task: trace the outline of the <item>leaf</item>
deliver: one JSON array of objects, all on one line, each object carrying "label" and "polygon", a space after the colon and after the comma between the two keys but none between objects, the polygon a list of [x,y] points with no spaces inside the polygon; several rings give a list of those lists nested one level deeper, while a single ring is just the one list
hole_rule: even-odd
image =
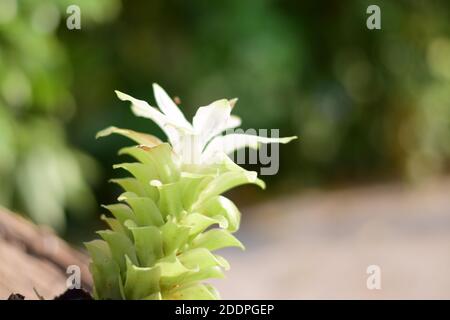
[{"label": "leaf", "polygon": [[220,298],[219,294],[212,286],[205,284],[188,284],[190,285],[185,285],[170,291],[163,295],[163,299],[172,300],[216,300]]},{"label": "leaf", "polygon": [[185,225],[190,227],[189,236],[194,236],[202,232],[206,229],[212,225],[217,224],[222,228],[226,228],[228,225],[228,221],[223,217],[219,215],[215,217],[210,217],[203,215],[199,213],[192,213],[187,215],[181,220],[181,224]]},{"label": "leaf", "polygon": [[109,218],[102,214],[101,219],[106,222],[111,229],[116,232],[121,233],[127,236],[128,237],[131,235],[129,230],[126,229],[117,219],[113,218]]},{"label": "leaf", "polygon": [[119,266],[123,275],[126,270],[125,260],[125,256],[128,256],[134,264],[138,264],[136,253],[133,244],[130,239],[126,236],[120,233],[109,230],[105,230],[96,232],[108,243],[111,253],[112,257],[116,262]]},{"label": "leaf", "polygon": [[152,195],[148,194],[146,189],[142,184],[141,182],[136,179],[131,177],[126,177],[128,178],[124,178],[112,179],[109,181],[117,184],[122,187],[123,190],[134,193],[138,196],[145,197],[151,196]]},{"label": "leaf", "polygon": [[127,129],[123,129],[111,126],[102,130],[97,133],[96,138],[106,137],[112,134],[118,134],[126,137],[134,141],[139,144],[146,145],[150,147],[156,146],[162,143],[157,137],[144,133],[138,132],[131,130]]},{"label": "leaf", "polygon": [[204,202],[203,204],[199,206],[197,210],[201,213],[207,216],[213,216],[220,215],[227,219],[228,223],[228,229],[230,232],[234,232],[238,230],[240,224],[241,214],[235,204],[230,200],[223,196],[215,196]]},{"label": "leaf", "polygon": [[175,154],[172,150],[171,146],[167,143],[163,143],[153,148],[139,147],[146,151],[149,159],[158,173],[161,182],[165,184],[174,182],[179,180],[180,175],[179,170],[179,161]]},{"label": "leaf", "polygon": [[160,229],[162,234],[164,253],[165,255],[169,255],[173,253],[180,248],[187,242],[190,228],[188,227],[179,225],[171,221],[167,221]]},{"label": "leaf", "polygon": [[152,294],[146,297],[142,298],[142,300],[162,300],[162,297],[161,292],[157,292],[157,293]]},{"label": "leaf", "polygon": [[[120,149],[119,152],[120,155],[126,154],[138,160],[141,164],[145,165],[145,170],[153,174],[150,176],[154,179],[161,179],[161,174],[159,166],[154,163],[154,161],[150,155],[153,149],[141,146],[131,146],[133,147],[128,147]],[[148,182],[145,183],[148,185]]]},{"label": "leaf", "polygon": [[155,265],[155,266],[159,266],[161,269],[161,282],[168,278],[176,277],[186,272],[191,271],[190,269],[185,267],[175,255],[176,254],[172,254],[170,255],[165,257],[159,260]]},{"label": "leaf", "polygon": [[111,252],[106,242],[101,240],[94,240],[89,242],[85,243],[85,247],[86,247],[92,260],[90,267],[91,273],[92,273],[95,286],[95,295],[100,299],[121,299],[121,294],[119,289],[120,273],[120,269],[116,262],[112,258]]},{"label": "leaf", "polygon": [[226,247],[238,247],[244,250],[243,244],[226,230],[222,229],[213,229],[201,234],[191,241],[191,248],[198,248],[202,247],[212,251],[220,249]]},{"label": "leaf", "polygon": [[197,248],[191,249],[186,251],[178,256],[178,258],[182,264],[191,269],[198,268],[202,269],[206,268],[219,266],[227,270],[229,269],[229,265],[227,261],[223,258],[219,256],[212,254],[208,249],[204,248]]},{"label": "leaf", "polygon": [[176,276],[172,277],[167,277],[161,280],[161,286],[163,291],[168,290],[176,286],[184,285],[190,283],[197,282],[212,278],[219,279],[224,278],[223,270],[219,267],[215,266],[216,267],[210,267],[196,270],[192,271],[188,271]]},{"label": "leaf", "polygon": [[257,174],[258,173],[244,170],[237,170],[235,171],[230,171],[217,175],[208,185],[202,192],[197,200],[193,205],[192,210],[196,211],[199,205],[210,198],[217,196],[235,187],[245,184],[252,183],[264,188],[264,182],[257,178]]},{"label": "leaf", "polygon": [[178,259],[182,265],[186,267],[189,271],[184,272],[172,277],[164,279],[164,286],[169,288],[175,285],[180,285],[196,281],[200,281],[212,278],[222,278],[224,277],[222,269],[228,270],[230,266],[226,260],[222,257],[213,255],[210,251],[204,248],[198,248],[196,249],[189,250],[179,255]]},{"label": "leaf", "polygon": [[153,183],[159,191],[159,200],[158,205],[164,217],[166,217],[170,215],[179,218],[184,210],[182,201],[181,192],[181,186],[179,183],[175,183],[161,184],[157,181],[153,181]]},{"label": "leaf", "polygon": [[172,157],[170,147],[166,144],[161,144],[160,146],[153,148],[149,148],[142,146],[124,148],[120,150],[120,154],[127,154],[132,156],[146,166],[146,170],[153,173],[153,178],[159,180],[165,183],[169,183],[177,181],[179,178],[179,172],[175,157]]},{"label": "leaf", "polygon": [[117,164],[112,167],[117,170],[118,168],[123,169],[129,172],[141,183],[143,187],[152,199],[158,199],[158,193],[157,189],[149,184],[151,180],[158,179],[157,173],[149,170],[144,164],[140,163],[124,163],[120,164]]},{"label": "leaf", "polygon": [[109,210],[116,219],[123,225],[124,225],[125,221],[130,220],[135,220],[133,212],[130,207],[126,206],[128,205],[117,203],[119,204],[103,205],[101,206],[108,210]]},{"label": "leaf", "polygon": [[191,269],[188,268],[181,263],[177,256],[173,254],[160,260],[156,265],[160,267],[162,271],[160,282],[161,288],[163,292],[177,286],[179,286],[182,284],[184,279],[187,279],[191,276],[199,272],[200,270],[198,267]]},{"label": "leaf", "polygon": [[129,147],[125,147],[120,149],[118,153],[120,155],[128,155],[132,157],[142,163],[150,166],[153,167],[153,163],[150,161],[148,153],[151,148],[143,148],[139,146],[133,146]]},{"label": "leaf", "polygon": [[136,250],[140,266],[149,267],[153,266],[157,259],[160,259],[163,255],[163,248],[161,232],[157,227],[151,226],[144,227],[140,227],[130,228],[134,239],[134,243]]},{"label": "leaf", "polygon": [[129,258],[127,257],[126,263],[127,267],[126,278],[124,288],[124,292],[126,299],[134,300],[148,298],[160,292],[159,284],[160,272],[160,268],[158,267],[149,268],[139,267],[133,264]]},{"label": "leaf", "polygon": [[212,181],[214,177],[213,175],[195,174],[184,172],[182,172],[180,182],[182,193],[183,207],[189,211],[192,206],[206,186]]},{"label": "leaf", "polygon": [[161,226],[164,222],[161,213],[156,205],[152,199],[144,197],[138,197],[133,194],[129,193],[123,193],[119,198],[120,201],[126,201],[129,206],[131,207],[134,213],[136,223],[140,226],[146,226],[150,225]]}]

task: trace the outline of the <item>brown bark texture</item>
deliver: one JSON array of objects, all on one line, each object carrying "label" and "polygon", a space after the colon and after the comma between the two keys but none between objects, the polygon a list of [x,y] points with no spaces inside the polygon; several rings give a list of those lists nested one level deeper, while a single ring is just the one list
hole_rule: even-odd
[{"label": "brown bark texture", "polygon": [[81,272],[81,283],[83,288],[90,290],[92,281],[88,268],[89,258],[83,253],[73,248],[48,228],[36,225],[25,218],[0,207],[0,299],[6,299],[12,293],[20,293],[27,299],[39,299],[39,295],[46,299],[51,299],[67,290],[66,282],[70,275],[67,271],[68,266],[75,265],[79,267]]}]

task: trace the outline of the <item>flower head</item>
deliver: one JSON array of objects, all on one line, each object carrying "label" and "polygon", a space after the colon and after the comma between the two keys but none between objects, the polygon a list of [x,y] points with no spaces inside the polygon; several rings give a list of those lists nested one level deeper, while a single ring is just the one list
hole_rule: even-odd
[{"label": "flower head", "polygon": [[[117,90],[116,95],[123,101],[131,101],[131,109],[135,115],[153,120],[166,134],[175,152],[179,155],[182,162],[190,164],[212,163],[217,159],[223,158],[223,153],[228,154],[238,149],[246,147],[257,148],[260,143],[287,143],[297,137],[275,138],[270,138],[238,133],[221,135],[224,131],[235,128],[240,126],[241,122],[240,118],[230,114],[238,99],[223,99],[215,101],[206,106],[199,107],[191,123],[187,120],[177,105],[158,84],[153,84],[154,96],[159,109],[150,105],[145,101],[134,98]],[[110,134],[112,129],[108,128],[104,131],[100,132],[99,135]]]},{"label": "flower head", "polygon": [[[247,146],[255,148],[261,143],[281,142],[286,143],[294,138],[270,138],[234,133],[221,136],[222,131],[240,126],[240,119],[230,114],[236,100],[221,99],[198,109],[191,124],[164,90],[155,84],[154,93],[159,109],[151,106],[147,103],[117,91],[118,98],[131,102],[134,114],[154,120],[164,131],[172,144],[164,143],[154,136],[126,129],[111,127],[99,132],[97,136],[104,136],[114,133],[124,135],[140,145],[120,149],[119,153],[131,156],[136,161],[118,164],[113,167],[128,171],[131,176],[111,180],[122,187],[124,191],[118,198],[119,202],[105,207],[113,215],[102,217],[110,228],[98,232],[101,238],[85,244],[92,259],[90,267],[94,282],[94,298],[101,299],[218,299],[219,295],[215,288],[203,281],[213,278],[222,278],[229,267],[228,262],[214,251],[228,247],[239,247],[243,249],[243,245],[233,234],[239,227],[241,214],[233,202],[222,195],[229,190],[244,184],[254,184],[264,188],[264,182],[258,178],[257,173],[245,170],[224,155],[236,149]],[[212,158],[219,158],[220,162],[210,163]]]}]

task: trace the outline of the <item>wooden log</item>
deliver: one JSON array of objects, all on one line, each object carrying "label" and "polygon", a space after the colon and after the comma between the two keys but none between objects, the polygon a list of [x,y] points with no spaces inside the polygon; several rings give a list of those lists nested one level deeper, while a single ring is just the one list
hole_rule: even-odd
[{"label": "wooden log", "polygon": [[69,265],[76,265],[80,267],[82,287],[90,291],[92,285],[92,281],[88,267],[88,257],[83,253],[73,248],[60,238],[48,228],[41,226],[37,226],[23,217],[0,207],[0,299],[5,299],[12,293],[20,293],[27,299],[38,299],[35,290],[44,298],[51,299],[65,291],[67,277],[66,270]]}]

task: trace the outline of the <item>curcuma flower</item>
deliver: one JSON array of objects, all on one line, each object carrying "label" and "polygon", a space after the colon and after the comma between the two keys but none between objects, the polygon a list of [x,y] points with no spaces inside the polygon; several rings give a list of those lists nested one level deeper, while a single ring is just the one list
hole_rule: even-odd
[{"label": "curcuma flower", "polygon": [[[118,197],[118,203],[104,206],[112,215],[102,217],[110,229],[97,232],[101,238],[85,244],[92,260],[90,268],[94,281],[94,297],[98,299],[219,299],[219,293],[204,280],[215,278],[222,278],[229,265],[224,258],[216,254],[216,250],[228,247],[244,248],[242,243],[232,235],[239,227],[241,214],[232,201],[221,194],[242,184],[255,184],[264,188],[264,182],[257,178],[257,173],[245,170],[223,155],[214,163],[205,163],[206,156],[216,156],[222,151],[207,153],[209,147],[222,131],[240,124],[240,120],[230,115],[234,101],[220,100],[199,109],[191,125],[173,102],[159,86],[154,85],[155,97],[162,112],[144,102],[119,93],[119,98],[131,101],[134,113],[150,118],[163,128],[171,144],[162,142],[156,137],[126,129],[111,127],[100,132],[99,137],[114,133],[121,134],[135,141],[137,145],[121,149],[118,154],[130,156],[133,161],[113,166],[128,172],[131,176],[112,180],[125,191]],[[204,162],[197,166],[186,166],[187,139],[195,139],[195,156]],[[243,145],[271,142],[271,140],[250,137],[253,143]],[[286,142],[289,138],[278,141]]]},{"label": "curcuma flower", "polygon": [[[182,162],[186,164],[199,164],[220,162],[224,154],[229,154],[238,149],[248,147],[256,149],[260,143],[287,143],[297,137],[271,138],[239,133],[233,133],[222,136],[223,132],[240,126],[241,122],[240,118],[230,114],[238,99],[229,100],[225,99],[217,100],[206,106],[200,107],[193,118],[192,124],[188,122],[183,114],[175,103],[159,85],[153,83],[154,96],[160,110],[151,106],[145,101],[136,99],[121,92],[115,91],[120,100],[131,102],[131,108],[135,115],[153,120],[166,134],[175,152],[179,155]],[[122,133],[115,128],[111,127],[99,133],[99,135],[107,135],[113,132]]]}]

